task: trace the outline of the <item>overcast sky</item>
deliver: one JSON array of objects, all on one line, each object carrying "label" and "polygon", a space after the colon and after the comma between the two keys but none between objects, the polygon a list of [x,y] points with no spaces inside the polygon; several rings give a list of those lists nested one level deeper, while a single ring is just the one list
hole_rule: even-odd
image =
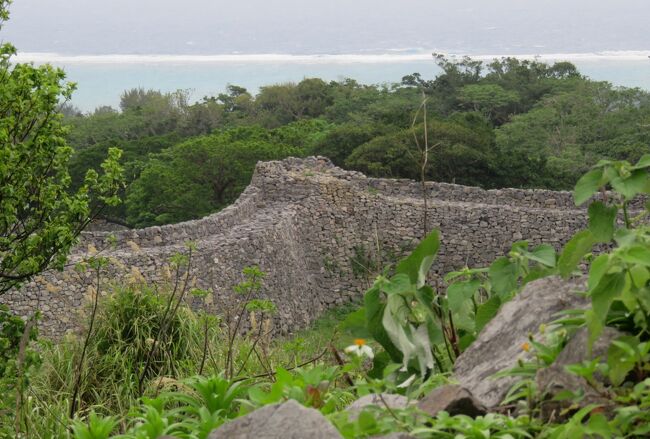
[{"label": "overcast sky", "polygon": [[380,52],[403,48],[448,51],[475,54],[586,52],[608,50],[650,50],[650,0],[235,0],[13,0],[11,19],[0,32],[0,39],[13,42],[23,52],[56,52],[64,54],[216,54],[237,52],[254,53],[356,53],[366,51]]}]

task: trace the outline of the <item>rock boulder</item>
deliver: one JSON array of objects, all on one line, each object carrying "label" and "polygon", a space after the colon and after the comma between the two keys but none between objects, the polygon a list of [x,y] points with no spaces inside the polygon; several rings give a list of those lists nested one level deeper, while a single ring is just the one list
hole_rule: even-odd
[{"label": "rock boulder", "polygon": [[510,377],[494,379],[493,374],[514,367],[519,359],[526,357],[524,346],[532,333],[537,340],[542,338],[539,329],[542,324],[547,324],[554,320],[558,312],[569,309],[586,308],[589,303],[588,299],[577,293],[585,290],[585,279],[564,280],[557,277],[549,277],[532,282],[526,285],[521,293],[501,307],[498,313],[485,327],[471,346],[457,358],[453,373],[459,383],[473,394],[475,398],[488,408],[495,407],[500,403],[516,379]]},{"label": "rock boulder", "polygon": [[293,400],[289,400],[283,403],[265,406],[243,417],[234,420],[221,426],[210,434],[208,439],[305,439],[341,439],[341,436],[332,424],[317,410],[305,407]]}]

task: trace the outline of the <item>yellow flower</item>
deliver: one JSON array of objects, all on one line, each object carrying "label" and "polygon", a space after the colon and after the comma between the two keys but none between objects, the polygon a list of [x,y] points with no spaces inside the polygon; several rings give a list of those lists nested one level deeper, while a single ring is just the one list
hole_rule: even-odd
[{"label": "yellow flower", "polygon": [[521,346],[522,350],[526,351],[524,352],[529,352],[530,350],[530,344],[528,342],[524,342]]}]

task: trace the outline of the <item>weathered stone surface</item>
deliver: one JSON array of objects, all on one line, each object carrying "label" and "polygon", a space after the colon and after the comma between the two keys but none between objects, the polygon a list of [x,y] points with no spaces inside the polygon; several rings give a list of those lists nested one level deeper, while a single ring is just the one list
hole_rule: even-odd
[{"label": "weathered stone surface", "polygon": [[321,413],[314,409],[306,408],[293,400],[289,400],[283,403],[263,407],[243,417],[234,420],[223,425],[209,435],[208,439],[336,439],[342,438],[335,428]]},{"label": "weathered stone surface", "polygon": [[[547,368],[541,369],[536,373],[536,382],[538,390],[544,397],[541,403],[541,417],[545,420],[561,421],[569,418],[572,412],[568,412],[562,415],[564,410],[573,406],[578,408],[593,404],[599,405],[605,414],[610,414],[615,406],[610,399],[602,396],[593,388],[583,378],[568,372],[560,365],[555,364]],[[558,394],[568,390],[577,394],[582,394],[578,401],[567,399],[555,401],[553,397]]]},{"label": "weathered stone surface", "polygon": [[471,417],[475,417],[483,415],[487,412],[486,407],[471,394],[471,392],[459,385],[445,385],[435,389],[418,402],[418,408],[434,418],[440,411],[445,411],[451,415],[466,415]]},{"label": "weathered stone surface", "polygon": [[457,359],[454,369],[454,375],[461,385],[466,388],[489,409],[499,404],[516,379],[511,377],[496,379],[490,378],[496,373],[515,366],[518,360],[527,354],[522,348],[531,333],[535,338],[540,339],[539,326],[551,322],[556,314],[562,310],[587,307],[589,301],[575,293],[584,289],[584,279],[577,279],[566,281],[556,277],[551,277],[538,280],[530,283],[514,299],[503,305],[500,311],[484,328],[475,342]]},{"label": "weathered stone surface", "polygon": [[[312,157],[259,163],[249,186],[234,204],[217,213],[199,220],[137,230],[85,233],[71,257],[72,264],[95,249],[113,261],[105,276],[120,281],[133,277],[135,271],[148,280],[161,281],[170,256],[185,249],[184,241],[195,241],[192,276],[196,276],[198,288],[213,290],[213,304],[232,305],[239,299],[231,288],[242,280],[241,269],[256,263],[266,274],[261,298],[272,300],[278,309],[273,321],[275,330],[286,333],[305,326],[328,308],[357,299],[367,286],[364,276],[356,276],[352,268],[356,250],[360,248],[372,253],[379,243],[382,254],[405,255],[421,235],[423,205],[420,184],[414,181],[377,179],[337,168],[326,158]],[[528,239],[532,245],[548,242],[558,248],[587,223],[585,210],[574,206],[570,192],[507,189],[491,190],[440,183],[427,183],[430,198],[428,215],[430,227],[440,229],[442,245],[430,278],[435,284],[445,273],[464,267],[486,265],[505,253],[516,239]],[[93,281],[91,273],[76,273],[72,265],[63,272],[49,272],[29,283],[19,292],[10,292],[0,297],[17,314],[28,315],[41,304],[41,334],[57,337],[79,327],[78,311],[82,309],[88,287]],[[111,246],[113,234],[116,241],[116,247]],[[197,307],[201,300],[191,299]]]},{"label": "weathered stone surface", "polygon": [[[536,375],[536,384],[539,391],[544,400],[541,405],[541,415],[546,420],[554,419],[558,420],[562,411],[572,405],[577,403],[580,408],[590,404],[598,404],[605,408],[606,414],[613,406],[610,400],[600,394],[582,378],[566,371],[565,366],[576,364],[593,359],[599,358],[602,362],[606,361],[608,349],[612,341],[624,334],[613,328],[606,327],[600,337],[593,345],[590,356],[588,350],[588,341],[589,333],[586,328],[581,328],[571,339],[550,367],[539,370]],[[585,396],[578,401],[554,401],[553,397],[568,390]],[[608,384],[606,377],[597,372],[594,377],[602,392]]]},{"label": "weathered stone surface", "polygon": [[581,328],[576,332],[556,359],[554,364],[563,367],[567,365],[576,364],[588,360],[598,358],[602,361],[606,361],[608,349],[612,341],[625,334],[615,329],[610,327],[605,327],[601,335],[593,344],[591,355],[589,355],[588,348],[588,343],[589,333],[587,328]]},{"label": "weathered stone surface", "polygon": [[404,409],[415,402],[402,395],[382,393],[381,396],[378,394],[369,394],[362,397],[351,403],[346,409],[353,417],[363,410],[364,408],[373,405],[384,409],[387,405],[391,409]]}]

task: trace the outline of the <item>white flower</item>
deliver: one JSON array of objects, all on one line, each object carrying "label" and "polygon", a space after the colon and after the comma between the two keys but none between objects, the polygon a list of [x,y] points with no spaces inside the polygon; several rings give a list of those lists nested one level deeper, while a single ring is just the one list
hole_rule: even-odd
[{"label": "white flower", "polygon": [[344,352],[348,354],[354,354],[360,357],[367,357],[372,360],[374,358],[374,354],[372,348],[366,344],[365,339],[355,339],[354,344],[349,346],[344,349]]},{"label": "white flower", "polygon": [[403,382],[401,384],[397,385],[397,388],[405,388],[409,386],[415,381],[417,375],[413,374]]}]

